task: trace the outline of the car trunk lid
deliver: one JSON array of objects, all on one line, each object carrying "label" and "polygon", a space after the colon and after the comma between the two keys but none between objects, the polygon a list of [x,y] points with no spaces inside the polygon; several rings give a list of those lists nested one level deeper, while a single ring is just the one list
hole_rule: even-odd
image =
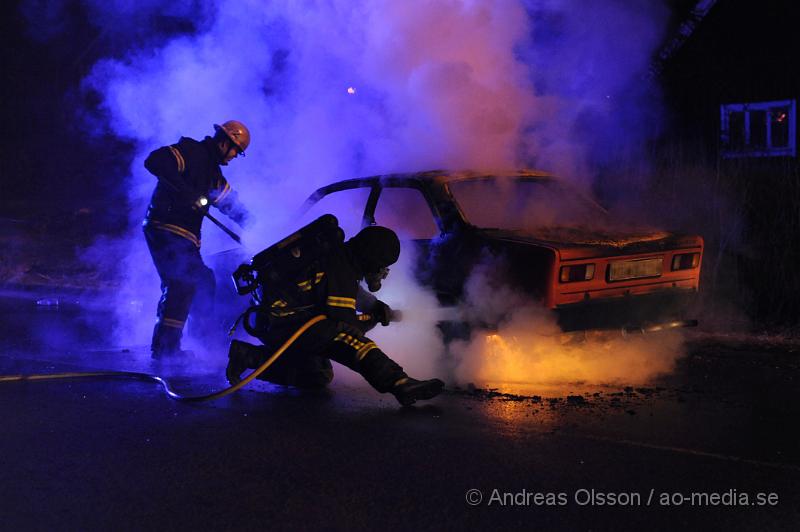
[{"label": "car trunk lid", "polygon": [[557,250],[560,260],[570,260],[609,257],[622,255],[656,253],[661,251],[696,247],[702,247],[702,238],[659,230],[622,230],[604,229],[598,230],[581,227],[542,227],[529,230],[510,230],[486,229],[481,231],[486,237],[504,240],[545,246]]},{"label": "car trunk lid", "polygon": [[[653,230],[620,231],[565,227],[557,227],[525,231],[517,231],[489,229],[480,231],[486,238],[549,248],[555,256],[545,297],[547,307],[554,308],[634,296],[651,295],[668,291],[697,291],[703,247],[703,237]],[[581,272],[577,278],[572,275],[564,275],[564,268],[582,267],[589,264],[592,272],[584,279]],[[689,261],[687,267],[682,266],[681,257],[696,255],[696,263]]]}]

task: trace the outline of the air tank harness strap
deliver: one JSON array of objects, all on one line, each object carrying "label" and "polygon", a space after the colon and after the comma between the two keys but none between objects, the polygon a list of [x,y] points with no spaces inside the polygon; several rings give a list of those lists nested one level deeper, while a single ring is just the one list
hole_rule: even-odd
[{"label": "air tank harness strap", "polygon": [[[258,305],[252,305],[246,309],[243,313],[239,315],[231,327],[228,332],[228,336],[232,337],[241,322],[246,332],[252,336],[257,337],[261,336],[266,333],[266,330],[260,330],[255,326],[251,324],[251,315],[260,312],[264,312],[264,309]],[[312,310],[316,305],[307,305],[305,306],[293,307],[289,309],[293,312],[298,312]],[[266,316],[267,321],[270,316]]]}]

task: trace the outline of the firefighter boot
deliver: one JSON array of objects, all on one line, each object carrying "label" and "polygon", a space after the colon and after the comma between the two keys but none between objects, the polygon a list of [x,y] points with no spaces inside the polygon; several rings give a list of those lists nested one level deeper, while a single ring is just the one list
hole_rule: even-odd
[{"label": "firefighter boot", "polygon": [[182,334],[182,328],[166,325],[160,321],[155,325],[151,345],[151,358],[158,360],[184,358],[193,358],[193,351],[181,350],[180,345]]},{"label": "firefighter boot", "polygon": [[237,340],[232,340],[230,346],[228,355],[229,361],[226,368],[226,378],[231,385],[235,385],[242,381],[241,376],[247,369],[255,369],[262,363],[258,361],[263,360],[263,348]]},{"label": "firefighter boot", "polygon": [[406,377],[396,382],[391,392],[402,406],[408,406],[414,403],[418,400],[425,400],[430,399],[438,395],[442,390],[444,386],[444,382],[438,379],[433,379],[421,381],[408,377]]},{"label": "firefighter boot", "polygon": [[358,370],[373,387],[381,393],[388,392],[392,393],[401,405],[408,406],[419,400],[431,399],[441,392],[444,384],[441,380],[436,379],[421,381],[410,378],[401,367],[378,348],[372,348],[359,363]]}]

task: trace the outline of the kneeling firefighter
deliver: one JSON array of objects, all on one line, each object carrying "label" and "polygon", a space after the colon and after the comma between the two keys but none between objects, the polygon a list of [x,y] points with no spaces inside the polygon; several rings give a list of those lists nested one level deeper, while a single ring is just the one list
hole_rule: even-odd
[{"label": "kneeling firefighter", "polygon": [[[240,294],[252,293],[255,305],[250,309],[255,316],[255,326],[248,325],[251,317],[248,312],[245,316],[245,328],[264,343],[261,347],[234,340],[231,345],[226,375],[231,384],[239,383],[245,370],[258,368],[288,339],[314,316],[325,316],[301,334],[280,357],[257,378],[278,384],[310,388],[326,386],[333,379],[331,359],[359,373],[379,392],[393,394],[402,405],[411,405],[417,400],[433,398],[442,391],[444,383],[438,379],[420,381],[411,378],[371,340],[365,336],[365,332],[377,324],[388,325],[392,315],[390,307],[362,289],[359,282],[365,280],[371,292],[377,291],[388,272],[388,267],[397,261],[401,248],[395,232],[382,226],[369,226],[346,242],[334,216],[326,215],[296,233],[255,256],[249,265],[242,265],[233,276]],[[272,260],[281,255],[290,261],[305,257],[309,259],[298,271],[281,267],[280,260]],[[242,289],[240,283],[244,278],[246,286]]]}]

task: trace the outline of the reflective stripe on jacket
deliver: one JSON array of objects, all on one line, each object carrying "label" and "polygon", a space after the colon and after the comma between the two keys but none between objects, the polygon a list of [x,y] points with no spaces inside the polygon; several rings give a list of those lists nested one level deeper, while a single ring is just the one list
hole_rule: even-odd
[{"label": "reflective stripe on jacket", "polygon": [[215,143],[211,137],[206,137],[202,142],[186,137],[181,137],[178,143],[156,149],[146,159],[144,165],[147,170],[158,178],[145,218],[146,223],[153,222],[155,226],[189,238],[187,234],[181,234],[180,230],[192,235],[199,246],[203,213],[195,207],[195,200],[204,195],[211,204],[240,224],[247,215],[247,211],[241,204],[222,173],[218,161]]}]

